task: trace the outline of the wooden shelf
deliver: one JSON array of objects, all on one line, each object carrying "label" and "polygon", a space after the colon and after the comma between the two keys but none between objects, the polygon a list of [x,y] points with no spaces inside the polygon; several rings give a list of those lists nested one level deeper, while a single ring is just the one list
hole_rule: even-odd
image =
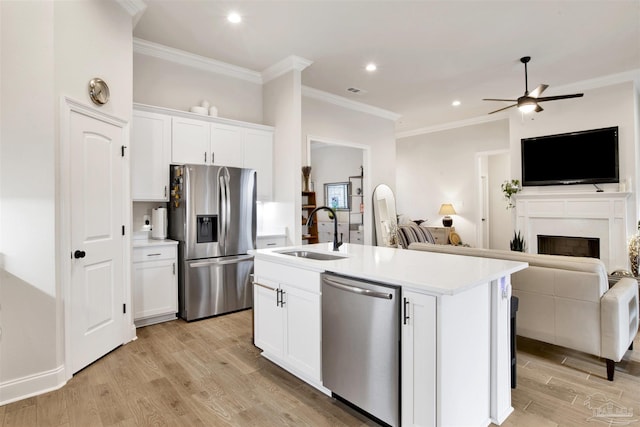
[{"label": "wooden shelf", "polygon": [[304,205],[303,204],[302,209],[308,210],[306,209],[310,209],[311,210],[316,208],[316,205]]},{"label": "wooden shelf", "polygon": [[317,207],[316,202],[316,192],[308,192],[302,191],[302,197],[303,197],[301,210],[302,210],[301,222],[303,229],[302,240],[310,244],[318,243],[318,236],[317,221],[314,221],[313,225],[307,227],[306,224],[309,212]]}]

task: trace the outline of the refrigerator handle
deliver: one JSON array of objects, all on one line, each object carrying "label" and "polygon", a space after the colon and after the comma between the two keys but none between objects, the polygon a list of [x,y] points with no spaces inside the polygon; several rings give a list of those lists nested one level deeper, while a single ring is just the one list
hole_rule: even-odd
[{"label": "refrigerator handle", "polygon": [[225,247],[225,255],[226,253],[226,244],[227,222],[228,220],[226,215],[227,211],[227,189],[224,177],[221,173],[219,176],[220,202],[220,241],[224,249]]},{"label": "refrigerator handle", "polygon": [[[226,198],[225,205],[225,225],[226,229],[225,232],[225,236],[227,235],[230,227],[231,210],[230,193],[230,185],[229,183],[230,177],[228,173],[224,175],[225,185],[225,194]],[[226,239],[225,241],[225,247],[226,245]]]}]

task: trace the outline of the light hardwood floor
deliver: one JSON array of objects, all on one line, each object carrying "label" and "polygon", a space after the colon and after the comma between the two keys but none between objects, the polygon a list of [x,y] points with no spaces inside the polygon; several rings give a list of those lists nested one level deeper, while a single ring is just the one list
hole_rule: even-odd
[{"label": "light hardwood floor", "polygon": [[[78,373],[62,389],[0,407],[0,427],[17,426],[270,426],[370,426],[377,425],[344,405],[322,394],[259,356],[259,351],[251,343],[251,310],[189,323],[179,320],[138,329],[138,339],[117,349]],[[594,415],[594,408],[609,399],[615,405],[633,411],[635,424],[640,425],[640,338],[636,337],[635,347],[617,367],[614,382],[607,381],[604,362],[594,357],[530,340],[518,338],[518,388],[512,392],[514,411],[503,426],[602,425],[602,418],[589,421]]]}]

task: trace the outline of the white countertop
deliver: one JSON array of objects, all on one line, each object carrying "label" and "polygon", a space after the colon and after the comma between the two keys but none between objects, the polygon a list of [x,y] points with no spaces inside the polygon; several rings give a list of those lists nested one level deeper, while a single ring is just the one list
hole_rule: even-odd
[{"label": "white countertop", "polygon": [[[338,252],[332,252],[332,243],[317,244],[275,248],[251,251],[257,260],[264,260],[310,270],[333,272],[359,278],[401,286],[410,289],[441,295],[453,295],[489,281],[503,277],[526,268],[529,264],[522,262],[456,255],[354,244],[343,244]],[[334,260],[316,260],[296,257],[279,253],[292,250],[303,250],[313,252],[327,252],[345,256],[345,258]]]},{"label": "white countertop", "polygon": [[132,247],[149,247],[158,246],[177,245],[178,241],[167,239],[132,239]]}]

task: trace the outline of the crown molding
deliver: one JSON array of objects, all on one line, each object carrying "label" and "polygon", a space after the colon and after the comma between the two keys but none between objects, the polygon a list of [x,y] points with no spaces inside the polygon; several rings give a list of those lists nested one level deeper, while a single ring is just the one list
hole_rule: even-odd
[{"label": "crown molding", "polygon": [[131,16],[134,17],[139,14],[143,12],[147,7],[146,3],[142,0],[117,0],[118,4]]},{"label": "crown molding", "polygon": [[258,84],[262,84],[263,82],[261,73],[251,70],[191,53],[144,40],[137,38],[133,38],[133,49],[134,53],[150,56],[168,61],[214,73],[228,76]]},{"label": "crown molding", "polygon": [[291,71],[302,71],[314,62],[298,56],[292,55],[271,66],[264,70],[261,74],[263,83],[266,83]]},{"label": "crown molding", "polygon": [[396,139],[406,138],[419,135],[437,132],[459,128],[467,126],[481,124],[508,119],[508,113],[502,112],[494,115],[480,116],[462,120],[435,125],[396,133]]},{"label": "crown molding", "polygon": [[618,73],[581,81],[559,86],[554,86],[553,90],[558,92],[571,91],[578,91],[591,90],[626,82],[634,82],[637,87],[640,83],[640,68]]},{"label": "crown molding", "polygon": [[399,119],[401,115],[390,111],[359,102],[306,86],[302,86],[302,96],[326,102],[345,108],[369,114],[390,120],[395,121]]}]

